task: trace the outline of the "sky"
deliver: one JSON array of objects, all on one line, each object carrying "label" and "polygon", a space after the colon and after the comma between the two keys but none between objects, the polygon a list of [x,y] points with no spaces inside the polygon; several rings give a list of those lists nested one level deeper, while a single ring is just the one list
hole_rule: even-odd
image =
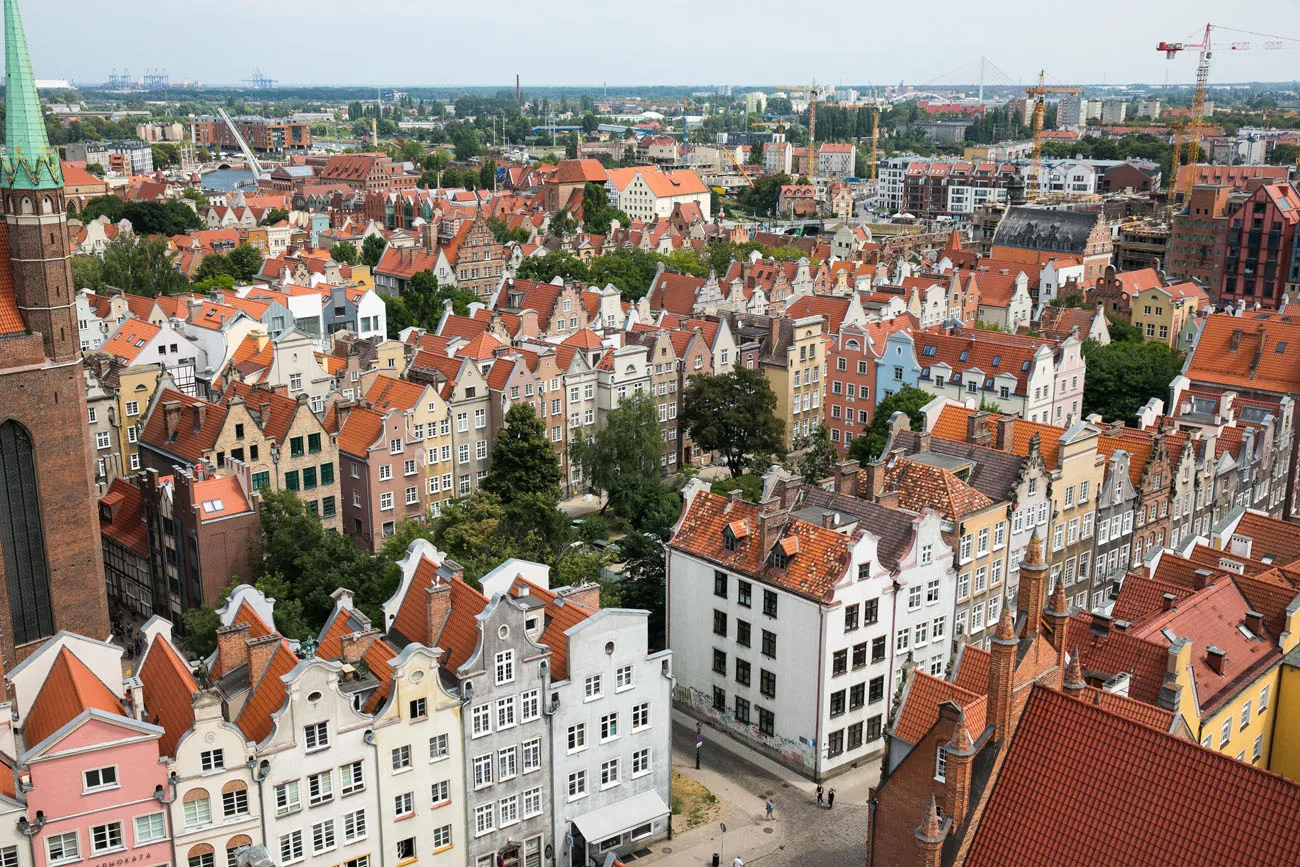
[{"label": "sky", "polygon": [[[1248,0],[1239,5],[1213,0],[982,0],[889,0],[741,0],[727,3],[671,0],[631,5],[598,0],[497,0],[491,3],[394,0],[295,0],[223,0],[217,4],[189,0],[116,0],[107,6],[87,0],[19,0],[37,78],[102,83],[115,67],[140,75],[147,68],[165,68],[172,81],[235,84],[257,68],[283,85],[512,85],[517,72],[525,84],[582,86],[655,85],[795,85],[815,81],[835,85],[959,83],[945,74],[964,68],[970,81],[982,55],[1016,83],[1029,82],[1042,68],[1059,83],[1191,83],[1196,73],[1194,51],[1170,61],[1154,49],[1159,40],[1198,42],[1206,20],[1246,31],[1300,38],[1300,0]],[[1300,46],[1280,50],[1216,51],[1210,82],[1300,80]],[[1224,32],[1215,43],[1253,38]]]}]

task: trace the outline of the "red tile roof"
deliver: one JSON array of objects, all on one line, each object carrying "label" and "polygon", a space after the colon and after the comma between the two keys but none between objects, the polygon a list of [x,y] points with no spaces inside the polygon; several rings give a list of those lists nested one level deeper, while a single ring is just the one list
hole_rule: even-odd
[{"label": "red tile roof", "polygon": [[271,733],[273,726],[271,716],[283,706],[287,695],[283,677],[297,665],[298,659],[285,641],[281,640],[276,647],[269,664],[256,684],[250,684],[251,692],[235,722],[249,740],[259,743]]},{"label": "red tile roof", "polygon": [[978,693],[966,690],[953,683],[937,678],[918,670],[914,675],[892,730],[893,735],[910,744],[918,743],[939,718],[939,705],[950,700],[964,709],[967,729],[972,739],[978,739],[985,729],[987,721],[987,680]]},{"label": "red tile roof", "polygon": [[255,386],[236,380],[228,385],[224,395],[226,399],[236,395],[244,400],[248,409],[253,415],[263,434],[278,444],[282,445],[296,415],[301,408],[297,400],[286,395],[278,393],[260,384]]},{"label": "red tile roof", "polygon": [[1168,657],[1167,645],[1141,637],[1128,630],[1122,630],[1111,625],[1108,629],[1094,628],[1094,618],[1088,614],[1076,614],[1066,622],[1066,650],[1072,654],[1078,652],[1082,669],[1085,676],[1104,681],[1123,673],[1129,674],[1129,697],[1156,705],[1167,668]]},{"label": "red tile roof", "polygon": [[1243,514],[1232,535],[1244,537],[1251,540],[1250,556],[1255,559],[1280,565],[1290,565],[1300,559],[1300,536],[1296,524],[1248,511]]},{"label": "red tile roof", "polygon": [[368,458],[369,450],[379,441],[384,429],[384,415],[373,410],[361,407],[354,407],[350,411],[339,432],[338,445],[340,451],[357,457]]},{"label": "red tile roof", "polygon": [[1049,689],[1033,689],[970,844],[965,867],[1006,867],[1013,864],[1040,867],[1077,867],[1082,864],[1119,867],[1220,867],[1300,863],[1300,785]]},{"label": "red tile roof", "polygon": [[[675,549],[817,601],[826,599],[849,565],[851,540],[843,534],[792,518],[768,542],[774,546],[781,538],[794,538],[799,544],[799,553],[791,558],[785,568],[776,568],[768,556],[770,549],[762,550],[758,506],[701,491],[693,499],[670,545]],[[751,531],[730,550],[724,546],[723,527],[744,520]]]},{"label": "red tile roof", "polygon": [[906,510],[919,513],[926,508],[933,509],[949,520],[955,521],[995,505],[991,499],[944,469],[904,458],[897,458],[886,470],[885,478],[887,490],[897,490],[899,494],[899,505]]},{"label": "red tile roof", "polygon": [[398,248],[389,246],[385,248],[380,260],[374,270],[376,274],[382,274],[407,279],[422,271],[433,271],[437,264],[438,254],[418,247]]},{"label": "red tile roof", "polygon": [[414,411],[419,405],[426,389],[424,385],[387,376],[378,376],[366,394],[365,399],[371,403],[376,411],[384,413],[391,409],[397,409],[407,412]]},{"label": "red tile roof", "polygon": [[23,729],[25,742],[29,748],[34,747],[85,711],[93,708],[110,714],[124,716],[120,702],[111,690],[67,647],[63,647],[59,652],[24,720]]},{"label": "red tile roof", "polygon": [[[226,410],[225,405],[209,403],[168,388],[159,395],[139,440],[195,464],[202,457],[204,452],[213,448],[224,421]],[[181,408],[181,417],[174,439],[168,439],[165,420],[167,403],[178,402]],[[202,425],[198,424],[197,404],[203,404],[205,416]]]},{"label": "red tile roof", "polygon": [[[122,478],[115,478],[106,495],[100,499],[100,532],[138,555],[147,556],[149,552],[147,530],[144,520],[143,499],[139,488]],[[112,520],[105,516],[105,507],[114,508]]]},{"label": "red tile roof", "polygon": [[110,338],[106,340],[101,349],[114,355],[129,365],[159,332],[162,328],[143,319],[127,317]]},{"label": "red tile roof", "polygon": [[188,667],[171,643],[158,634],[150,645],[139,673],[144,689],[144,700],[146,708],[146,721],[162,727],[165,731],[159,742],[160,755],[174,757],[177,742],[193,726],[194,716],[192,700],[198,689],[198,685]]},{"label": "red tile roof", "polygon": [[230,476],[203,479],[193,483],[193,500],[200,505],[199,518],[204,522],[249,512],[253,509],[244,494],[237,477]]},{"label": "red tile roof", "polygon": [[[1208,383],[1248,391],[1261,391],[1279,394],[1300,394],[1300,366],[1294,362],[1295,353],[1300,347],[1300,322],[1284,322],[1277,318],[1255,319],[1216,314],[1207,317],[1199,338],[1186,364],[1185,375],[1195,383]],[[1232,350],[1233,334],[1240,331],[1238,349]]]},{"label": "red tile roof", "polygon": [[[1037,433],[1039,437],[1039,448],[1047,467],[1054,470],[1057,466],[1060,444],[1059,439],[1067,430],[1063,428],[1016,419],[1013,432],[1012,454],[1027,456],[1031,439]],[[952,404],[945,406],[931,431],[934,436],[957,442],[966,442],[967,418],[977,411],[972,409]],[[990,413],[987,424],[993,425],[1000,416]]]}]

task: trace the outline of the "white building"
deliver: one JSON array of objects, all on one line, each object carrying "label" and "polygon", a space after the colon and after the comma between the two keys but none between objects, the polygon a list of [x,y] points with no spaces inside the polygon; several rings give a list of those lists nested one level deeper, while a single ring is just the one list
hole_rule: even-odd
[{"label": "white building", "polygon": [[169,320],[158,325],[139,318],[129,317],[121,322],[98,348],[115,356],[125,366],[161,364],[179,389],[189,395],[196,395],[196,372],[207,368],[207,357],[203,346],[190,339]]},{"label": "white building", "polygon": [[609,170],[606,184],[611,206],[621,210],[633,219],[648,223],[670,216],[677,205],[696,205],[704,221],[711,219],[711,196],[708,188],[694,171],[689,169],[671,170],[648,166],[639,167]]},{"label": "white building", "polygon": [[894,679],[907,659],[941,670],[947,661],[954,588],[950,550],[942,538],[938,514],[913,516],[833,493],[779,482],[772,498],[759,505],[708,493],[700,483],[687,486],[687,504],[669,545],[668,630],[676,664],[678,706],[755,749],[811,778],[821,780],[879,753]]}]

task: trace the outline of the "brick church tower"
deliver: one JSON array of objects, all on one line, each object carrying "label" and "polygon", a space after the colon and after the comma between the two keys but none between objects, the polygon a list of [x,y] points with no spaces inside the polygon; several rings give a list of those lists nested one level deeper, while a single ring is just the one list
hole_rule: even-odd
[{"label": "brick church tower", "polygon": [[0,226],[0,649],[5,667],[14,665],[57,630],[75,631],[100,640],[108,637],[109,629],[82,364],[79,349],[61,167],[57,152],[49,146],[16,0],[3,0],[6,86],[6,144],[0,158],[0,198],[5,216]]}]

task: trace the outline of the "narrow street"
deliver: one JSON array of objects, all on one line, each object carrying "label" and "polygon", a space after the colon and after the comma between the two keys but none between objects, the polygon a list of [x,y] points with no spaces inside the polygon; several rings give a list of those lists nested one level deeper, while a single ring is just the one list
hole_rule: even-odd
[{"label": "narrow street", "polygon": [[[671,867],[710,864],[713,852],[719,853],[721,867],[729,867],[738,853],[748,867],[859,867],[863,863],[868,815],[865,800],[868,788],[879,772],[876,760],[830,781],[837,792],[835,808],[829,809],[816,805],[814,784],[787,771],[768,770],[715,742],[721,735],[706,728],[700,771],[694,770],[695,734],[693,725],[673,725],[673,768],[709,789],[721,802],[721,819],[676,835],[673,841],[661,841],[652,847],[653,854],[637,859],[637,863],[656,863]],[[776,804],[774,821],[764,818],[764,801],[769,796]],[[725,836],[719,825],[726,824]]]}]

